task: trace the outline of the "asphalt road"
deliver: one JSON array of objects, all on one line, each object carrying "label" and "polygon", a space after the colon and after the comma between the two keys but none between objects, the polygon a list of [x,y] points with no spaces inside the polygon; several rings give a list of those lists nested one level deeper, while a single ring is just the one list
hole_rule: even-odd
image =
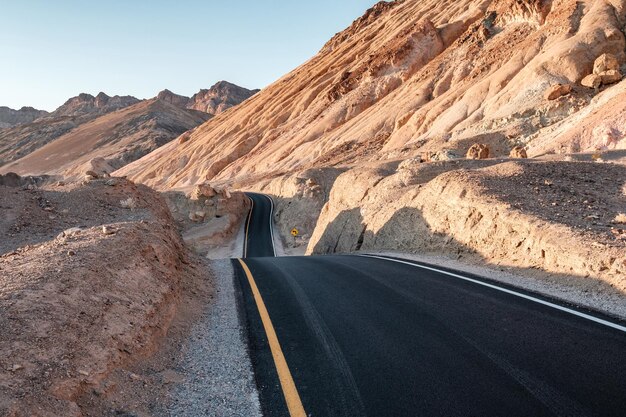
[{"label": "asphalt road", "polygon": [[476,277],[446,270],[439,271],[388,259],[355,256],[273,257],[269,219],[271,205],[265,196],[251,195],[255,203],[248,227],[248,257],[241,262],[234,260],[240,285],[240,301],[246,317],[251,354],[263,410],[267,416],[626,416],[626,328],[622,323]]}]

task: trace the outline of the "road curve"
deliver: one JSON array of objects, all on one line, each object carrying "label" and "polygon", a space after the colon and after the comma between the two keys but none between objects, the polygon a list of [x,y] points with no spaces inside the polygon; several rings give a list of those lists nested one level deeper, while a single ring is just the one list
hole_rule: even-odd
[{"label": "road curve", "polygon": [[273,236],[272,220],[273,214],[273,202],[270,197],[262,194],[252,193],[246,193],[251,203],[251,209],[246,220],[244,247],[244,257],[274,257],[275,255]]},{"label": "road curve", "polygon": [[[356,256],[271,257],[265,228],[269,227],[270,200],[259,195],[252,195],[255,206],[250,217],[248,258],[234,262],[241,290],[240,297],[246,319],[252,358],[264,413],[268,416],[615,416],[626,415],[626,326],[605,317],[577,310],[473,276],[423,268],[407,262]],[[298,400],[302,408],[293,407]]]}]

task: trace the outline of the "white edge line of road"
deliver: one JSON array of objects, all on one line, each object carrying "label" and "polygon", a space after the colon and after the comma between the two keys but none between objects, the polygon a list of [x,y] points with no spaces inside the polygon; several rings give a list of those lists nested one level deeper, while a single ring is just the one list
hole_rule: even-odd
[{"label": "white edge line of road", "polygon": [[273,226],[273,222],[274,204],[273,199],[269,196],[265,194],[264,195],[265,197],[269,199],[271,206],[270,210],[269,223],[270,235],[271,233],[272,248],[274,257],[276,257],[276,251],[274,237]]},{"label": "white edge line of road", "polygon": [[436,272],[460,279],[490,288],[512,295],[532,301],[589,320],[621,331],[626,333],[626,327],[609,321],[605,320],[556,304],[518,292],[485,282],[457,274],[443,270],[402,260],[373,255],[360,254],[356,256],[379,259],[408,265]]}]

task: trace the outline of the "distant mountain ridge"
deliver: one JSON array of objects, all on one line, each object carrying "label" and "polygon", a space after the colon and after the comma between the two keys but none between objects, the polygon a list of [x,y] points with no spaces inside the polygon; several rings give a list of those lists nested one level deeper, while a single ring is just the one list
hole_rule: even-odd
[{"label": "distant mountain ridge", "polygon": [[47,116],[49,113],[43,110],[38,110],[32,107],[23,107],[19,110],[15,110],[5,106],[0,106],[0,129],[6,128],[31,122],[41,117]]},{"label": "distant mountain ridge", "polygon": [[[102,92],[95,96],[83,93],[69,99],[52,113],[38,111],[31,108],[23,108],[19,116],[5,117],[13,122],[24,119],[23,123],[0,128],[0,167],[30,173],[60,172],[57,168],[71,169],[72,161],[83,160],[72,151],[79,148],[78,137],[90,146],[80,145],[82,154],[104,156],[117,168],[142,156],[227,109],[240,103],[258,91],[245,89],[222,80],[209,89],[200,91],[191,98],[175,94],[165,89],[155,98],[143,100],[130,96],[110,96]],[[62,149],[66,155],[43,155],[39,153],[31,158],[27,156],[43,147],[47,149]],[[67,144],[47,147],[58,140]],[[99,136],[98,142],[90,142],[90,136]],[[106,152],[97,152],[102,147],[106,147]]]},{"label": "distant mountain ridge", "polygon": [[75,116],[89,114],[104,114],[121,109],[142,101],[132,96],[109,96],[101,91],[96,97],[90,94],[82,93],[75,97],[71,98],[49,115],[54,116]]},{"label": "distant mountain ridge", "polygon": [[258,89],[252,90],[247,89],[225,81],[220,81],[208,89],[202,89],[191,97],[182,96],[167,89],[160,92],[157,96],[157,98],[175,105],[176,106],[182,108],[198,110],[213,115],[219,114],[237,105],[251,97],[259,91]]}]

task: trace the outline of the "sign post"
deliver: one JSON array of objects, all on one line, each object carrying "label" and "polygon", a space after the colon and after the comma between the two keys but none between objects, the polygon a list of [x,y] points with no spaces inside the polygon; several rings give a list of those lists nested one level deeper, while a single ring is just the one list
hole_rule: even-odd
[{"label": "sign post", "polygon": [[299,232],[297,228],[293,228],[291,231],[291,235],[293,236],[294,240],[294,247],[296,244],[296,238],[299,234]]}]

